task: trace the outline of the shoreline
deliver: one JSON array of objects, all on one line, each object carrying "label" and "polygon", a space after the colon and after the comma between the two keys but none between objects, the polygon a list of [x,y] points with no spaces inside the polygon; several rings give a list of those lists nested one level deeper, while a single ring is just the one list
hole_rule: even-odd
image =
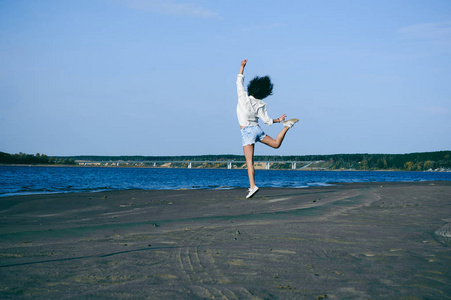
[{"label": "shoreline", "polygon": [[[98,193],[120,192],[135,191],[200,191],[204,190],[207,191],[211,190],[212,191],[233,190],[248,189],[243,187],[221,186],[220,187],[202,188],[194,188],[160,189],[157,188],[153,189],[138,189],[134,188],[128,189],[105,189],[82,191],[66,191],[44,192],[28,192],[8,194],[0,194],[0,199],[8,197],[25,196],[33,196],[65,194]],[[341,182],[319,183],[315,183],[315,185],[292,187],[259,187],[265,189],[308,189],[326,187],[353,185],[363,184],[372,185],[387,185],[391,184],[414,183],[426,183],[433,184],[443,182],[451,182],[448,180],[419,180],[417,181],[394,181],[354,182]]]},{"label": "shoreline", "polygon": [[[164,167],[142,166],[101,166],[91,165],[87,166],[77,165],[50,165],[40,164],[36,165],[32,164],[0,164],[0,167],[56,167],[79,168],[105,168],[112,169],[110,168],[125,169],[172,169],[207,170],[248,170],[245,168],[234,168],[230,169],[224,168],[208,168],[196,167],[192,168],[178,167]],[[263,171],[290,171],[313,172],[377,172],[413,172],[440,173],[447,173],[451,172],[451,170],[442,170],[438,171],[434,170],[430,171],[427,170],[419,171],[396,169],[382,169],[368,170],[346,169],[328,169],[324,168],[312,169],[276,169],[266,169],[262,167],[255,167],[256,170]]]},{"label": "shoreline", "polygon": [[188,299],[209,298],[302,299],[385,298],[442,299],[451,298],[450,243],[451,181],[421,182],[344,183],[338,186],[316,187],[305,189],[283,188],[263,188],[251,199],[245,200],[245,189],[221,190],[124,190],[120,191],[14,196],[0,198],[0,274],[0,298],[7,299],[16,297],[58,299],[69,296],[73,298],[117,298],[126,299],[147,298]]}]

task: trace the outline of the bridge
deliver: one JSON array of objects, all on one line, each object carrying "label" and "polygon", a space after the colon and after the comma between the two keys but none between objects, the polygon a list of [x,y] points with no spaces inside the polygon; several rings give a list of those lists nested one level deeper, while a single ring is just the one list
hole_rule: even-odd
[{"label": "bridge", "polygon": [[[265,165],[265,169],[269,170],[272,164],[291,164],[291,169],[296,170],[298,165],[302,165],[301,169],[302,168],[305,168],[314,163],[316,162],[314,161],[254,161],[254,164],[263,164]],[[179,163],[187,163],[187,168],[192,168],[193,164],[227,164],[227,169],[232,169],[232,165],[235,164],[244,164],[247,162],[243,161],[184,161]]]},{"label": "bridge", "polygon": [[[224,161],[206,161],[208,160],[200,161],[157,161],[91,161],[83,161],[76,161],[79,165],[88,166],[140,166],[161,167],[168,164],[177,164],[189,169],[196,165],[203,164],[210,165],[218,167],[221,165],[227,165],[227,169],[232,169],[234,164],[242,165],[246,163],[245,161],[238,161],[234,160]],[[295,170],[298,169],[304,169],[308,168],[312,164],[323,162],[324,161],[254,161],[254,164],[265,164],[265,169],[269,170],[271,167],[271,165],[278,164],[291,164],[291,169]]]}]

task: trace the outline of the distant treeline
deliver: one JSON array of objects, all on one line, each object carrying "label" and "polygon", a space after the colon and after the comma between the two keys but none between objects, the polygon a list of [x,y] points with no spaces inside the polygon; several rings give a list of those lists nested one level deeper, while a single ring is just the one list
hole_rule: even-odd
[{"label": "distant treeline", "polygon": [[331,155],[309,156],[303,156],[303,159],[308,160],[323,160],[330,163],[330,169],[344,169],[367,170],[396,170],[417,171],[434,170],[442,168],[447,169],[451,169],[451,151],[440,151],[438,152],[430,152],[401,154],[341,154]]},{"label": "distant treeline", "polygon": [[[436,152],[429,152],[402,154],[343,154],[323,155],[281,156],[255,156],[255,161],[324,161],[329,169],[377,170],[400,170],[415,171],[434,170],[442,168],[447,169],[451,169],[451,151],[440,151]],[[119,161],[139,162],[144,161],[245,161],[244,156],[240,155],[200,155],[198,156],[81,156],[59,157],[63,159],[104,162]]]},{"label": "distant treeline", "polygon": [[44,154],[37,153],[36,155],[30,154],[26,154],[21,152],[17,154],[9,154],[4,152],[0,152],[0,163],[5,164],[29,164],[33,165],[42,164],[54,164],[75,165],[75,159],[71,158],[63,157],[50,157]]},{"label": "distant treeline", "polygon": [[[439,151],[437,152],[428,152],[404,154],[347,154],[287,156],[255,156],[255,161],[277,161],[281,162],[292,161],[324,161],[323,166],[328,169],[375,170],[397,170],[418,171],[442,169],[451,170],[451,151]],[[115,162],[170,161],[245,161],[244,156],[240,155],[210,155],[188,156],[72,156],[62,157],[60,156],[50,157],[44,154],[27,154],[23,153],[11,154],[0,152],[0,163],[7,164],[55,164],[74,165],[78,161]]]}]

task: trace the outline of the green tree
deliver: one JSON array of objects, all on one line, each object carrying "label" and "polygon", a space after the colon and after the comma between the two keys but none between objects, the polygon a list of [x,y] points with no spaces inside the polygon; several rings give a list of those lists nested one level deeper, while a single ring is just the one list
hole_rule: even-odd
[{"label": "green tree", "polygon": [[411,171],[409,170],[411,170],[414,163],[411,161],[409,161],[405,163],[404,166],[405,170]]},{"label": "green tree", "polygon": [[434,169],[434,162],[429,160],[424,163],[424,168],[425,170]]},{"label": "green tree", "polygon": [[368,162],[365,158],[361,163],[361,169],[364,170],[369,170]]}]

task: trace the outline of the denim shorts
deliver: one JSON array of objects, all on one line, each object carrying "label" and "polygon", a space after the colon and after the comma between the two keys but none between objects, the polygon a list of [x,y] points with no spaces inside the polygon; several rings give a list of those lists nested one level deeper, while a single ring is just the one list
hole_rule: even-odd
[{"label": "denim shorts", "polygon": [[242,141],[243,146],[255,144],[257,142],[262,140],[266,135],[263,131],[259,126],[248,126],[241,129]]}]

